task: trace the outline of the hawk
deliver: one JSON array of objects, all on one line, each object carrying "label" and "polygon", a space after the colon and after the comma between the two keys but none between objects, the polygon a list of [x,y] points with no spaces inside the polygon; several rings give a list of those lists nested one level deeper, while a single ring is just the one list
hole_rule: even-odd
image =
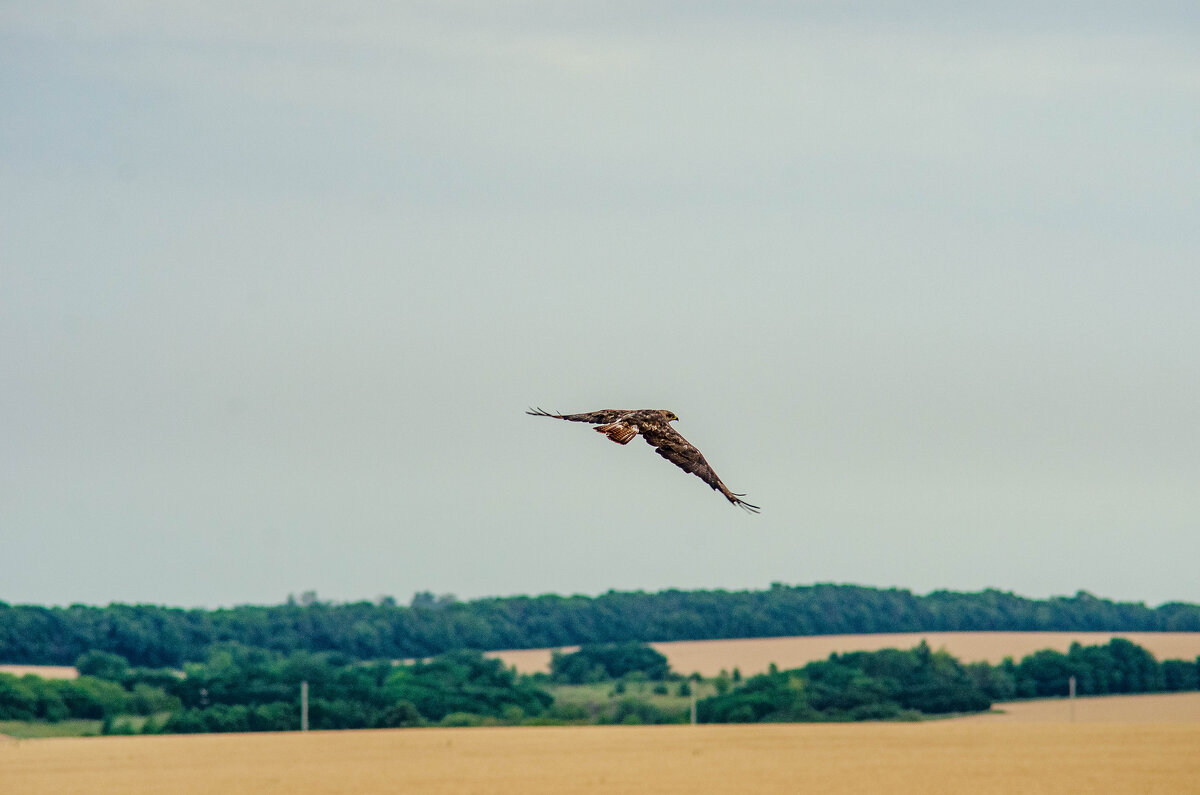
[{"label": "hawk", "polygon": [[639,434],[651,445],[655,447],[657,453],[686,472],[697,476],[732,503],[752,513],[756,513],[761,509],[739,498],[745,495],[732,493],[720,479],[697,448],[668,424],[679,419],[672,411],[651,409],[637,410],[604,409],[599,411],[566,415],[550,413],[539,408],[526,411],[529,415],[548,417],[575,422],[584,422],[598,425],[594,430],[604,434],[612,441],[622,445],[626,444]]}]

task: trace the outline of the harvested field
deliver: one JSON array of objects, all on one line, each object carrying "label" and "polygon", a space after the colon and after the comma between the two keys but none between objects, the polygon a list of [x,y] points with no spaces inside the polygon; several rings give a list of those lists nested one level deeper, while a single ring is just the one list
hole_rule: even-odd
[{"label": "harvested field", "polygon": [[33,674],[45,679],[75,679],[78,675],[77,670],[72,666],[11,665],[0,665],[0,673],[7,673],[19,676]]},{"label": "harvested field", "polygon": [[[697,672],[707,677],[737,667],[745,675],[764,672],[772,662],[782,669],[799,667],[813,660],[826,659],[832,652],[869,651],[885,648],[912,648],[924,638],[933,649],[944,648],[963,662],[984,661],[999,663],[1006,655],[1017,659],[1041,649],[1054,649],[1064,652],[1076,641],[1084,645],[1104,644],[1114,637],[1125,638],[1147,649],[1159,659],[1194,659],[1200,655],[1200,633],[1106,632],[930,632],[921,633],[808,636],[652,643],[653,647],[667,656],[674,671],[686,674]],[[488,653],[526,673],[549,670],[551,649],[494,651]]]},{"label": "harvested field", "polygon": [[80,738],[0,742],[0,778],[8,795],[123,793],[313,793],[517,793],[521,795],[603,793],[844,793],[1191,792],[1200,778],[1200,726],[1192,724],[994,724],[948,721],[931,723],[889,724],[432,729],[266,734]]},{"label": "harvested field", "polygon": [[1073,704],[1067,699],[1056,699],[999,703],[994,705],[995,712],[955,719],[956,722],[979,721],[990,723],[1039,723],[1073,721],[1077,723],[1200,723],[1200,693],[1117,695],[1076,698]]},{"label": "harvested field", "polygon": [[[772,662],[784,669],[802,666],[809,661],[826,658],[830,653],[887,648],[910,648],[924,639],[935,649],[944,648],[964,662],[983,660],[998,664],[1006,655],[1018,659],[1037,650],[1049,648],[1065,652],[1075,640],[1085,645],[1103,644],[1113,637],[1126,638],[1149,650],[1159,659],[1194,659],[1200,655],[1200,633],[1190,632],[1168,633],[1142,632],[1118,633],[1096,632],[932,632],[879,634],[806,636],[650,643],[668,658],[673,669],[682,673],[698,672],[707,677],[715,676],[723,669],[730,671],[737,666],[746,675],[765,671]],[[491,651],[486,653],[525,673],[548,671],[552,648]],[[46,678],[74,678],[79,674],[72,666],[0,665],[0,671],[21,675],[29,673]],[[574,651],[578,646],[566,646],[562,651]]]}]

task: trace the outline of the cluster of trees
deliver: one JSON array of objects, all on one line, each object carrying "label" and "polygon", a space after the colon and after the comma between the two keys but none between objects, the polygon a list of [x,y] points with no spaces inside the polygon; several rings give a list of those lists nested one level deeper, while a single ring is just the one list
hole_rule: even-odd
[{"label": "cluster of trees", "polygon": [[145,716],[140,731],[174,733],[295,730],[300,728],[300,682],[308,682],[313,696],[309,701],[309,726],[314,729],[377,728],[429,725],[466,725],[494,722],[518,723],[543,714],[554,699],[530,679],[477,652],[459,651],[410,665],[395,665],[386,660],[366,664],[336,653],[295,652],[286,656],[267,650],[228,644],[213,647],[206,662],[186,664],[183,671],[132,667],[120,656],[98,651],[85,653],[76,663],[82,674],[75,680],[48,680],[33,676],[0,675],[0,719],[58,721],[73,718],[104,720],[104,732],[132,732],[131,716]]},{"label": "cluster of trees", "polygon": [[697,706],[701,722],[754,722],[833,721],[916,719],[923,715],[982,711],[990,708],[992,702],[960,662],[944,651],[934,652],[924,643],[908,651],[893,649],[835,655],[790,671],[773,670],[750,678],[741,688],[700,701]]},{"label": "cluster of trees", "polygon": [[573,653],[552,652],[549,681],[572,684],[581,684],[620,679],[634,673],[640,674],[643,679],[659,681],[670,678],[670,667],[667,658],[655,649],[639,642],[627,642],[614,644],[586,644]]},{"label": "cluster of trees", "polygon": [[179,699],[168,692],[179,679],[172,671],[130,667],[122,658],[102,652],[90,652],[80,657],[77,666],[81,675],[74,680],[44,679],[33,675],[19,676],[0,672],[0,719],[15,720],[35,720],[53,722],[74,718],[83,719],[106,719],[119,714],[148,715],[175,710],[181,705]]},{"label": "cluster of trees", "polygon": [[1079,695],[1200,690],[1200,659],[1157,661],[1150,652],[1125,639],[1112,639],[1108,644],[1091,646],[1073,644],[1066,654],[1052,650],[1041,650],[1016,662],[1008,658],[998,665],[981,662],[964,665],[944,651],[933,651],[923,642],[910,650],[889,649],[836,655],[789,671],[774,670],[749,678],[743,687],[700,701],[697,708],[701,722],[751,722],[916,719],[925,715],[985,711],[994,701],[1067,695],[1069,678],[1074,677]]},{"label": "cluster of trees", "polygon": [[287,730],[300,728],[299,698],[300,682],[308,682],[312,696],[309,701],[309,726],[314,729],[387,728],[427,725],[466,725],[501,721],[515,723],[544,712],[553,700],[548,693],[498,661],[470,651],[458,651],[410,665],[397,665],[384,661],[363,664],[336,653],[294,652],[288,655],[230,644],[216,648],[205,663],[189,663],[172,692],[179,697],[181,707],[158,730],[176,733],[236,731]]},{"label": "cluster of trees", "polygon": [[1073,643],[1066,654],[1053,650],[1041,650],[1025,657],[1018,664],[1008,659],[995,667],[982,662],[969,665],[968,670],[984,692],[995,700],[1061,696],[1067,693],[1071,676],[1076,679],[1076,692],[1081,695],[1096,695],[1200,690],[1200,657],[1193,661],[1167,660],[1160,662],[1147,650],[1125,639],[1115,638],[1106,644],[1089,646]]},{"label": "cluster of trees", "polygon": [[1117,603],[1081,592],[1072,597],[1032,600],[996,590],[968,593],[941,591],[922,596],[906,590],[825,584],[792,587],[779,584],[760,591],[714,591],[610,592],[597,597],[544,595],[458,601],[447,595],[417,594],[408,607],[391,600],[340,604],[321,602],[312,593],[278,606],[243,606],[216,610],[184,609],[147,605],[73,606],[62,608],[0,603],[0,662],[67,665],[87,651],[100,650],[119,655],[137,666],[161,667],[205,660],[212,645],[231,642],[287,654],[297,651],[338,652],[356,659],[428,657],[457,649],[533,648],[630,641],[657,641],[852,633],[956,631],[1200,631],[1200,605],[1169,603],[1153,609],[1141,603]]},{"label": "cluster of trees", "polygon": [[[215,645],[204,662],[187,663],[181,671],[130,666],[125,659],[102,650],[85,653],[76,663],[83,675],[74,680],[49,680],[0,674],[0,719],[55,721],[73,717],[103,719],[105,732],[132,732],[131,715],[142,715],[140,731],[169,733],[292,730],[300,728],[300,683],[310,684],[309,721],[313,729],[379,728],[412,726],[553,723],[661,723],[687,720],[677,699],[690,694],[692,682],[671,671],[664,655],[641,643],[586,645],[575,653],[554,655],[551,673],[525,677],[476,651],[458,651],[403,666],[387,661],[362,662],[336,652],[278,652],[232,644]],[[900,720],[988,709],[995,700],[1065,695],[1069,677],[1075,677],[1079,694],[1128,693],[1200,689],[1200,660],[1158,662],[1148,651],[1124,639],[1114,639],[1103,646],[1073,645],[1067,653],[1040,651],[1015,662],[965,664],[922,643],[912,649],[837,654],[789,671],[771,670],[743,681],[739,675],[715,679],[716,695],[697,702],[700,722]],[[556,701],[547,689],[611,681],[614,699],[602,706]],[[653,682],[648,699],[626,694],[626,683],[636,683],[643,692]],[[675,697],[673,709],[652,695]]]}]

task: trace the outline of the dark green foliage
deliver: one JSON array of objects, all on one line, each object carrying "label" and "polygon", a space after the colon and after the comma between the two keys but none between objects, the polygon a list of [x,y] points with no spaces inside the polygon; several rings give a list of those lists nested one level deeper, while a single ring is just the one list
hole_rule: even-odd
[{"label": "dark green foliage", "polygon": [[[93,676],[57,681],[0,674],[0,719],[57,721],[69,717],[103,720],[106,733],[130,733],[138,723],[125,715],[171,712],[167,721],[146,720],[142,732],[286,731],[299,728],[299,684],[310,683],[309,722],[313,729],[376,728],[428,725],[488,725],[542,722],[657,723],[686,721],[686,711],[663,699],[666,680],[647,688],[644,670],[628,670],[612,684],[613,695],[623,696],[604,703],[558,704],[529,677],[524,677],[477,652],[457,652],[404,667],[385,662],[360,664],[338,654],[297,652],[287,656],[227,643],[212,650],[206,662],[188,664],[185,677],[152,669],[130,669],[118,675],[129,687]],[[1200,660],[1158,662],[1145,650],[1120,638],[1098,646],[1073,645],[1067,653],[1039,651],[1018,662],[961,664],[944,651],[932,651],[924,642],[911,649],[839,654],[786,672],[772,665],[767,673],[749,678],[739,687],[726,675],[712,680],[718,694],[697,703],[702,722],[901,720],[987,709],[992,701],[1015,696],[1064,696],[1068,677],[1075,676],[1080,695],[1196,689],[1200,684]],[[680,681],[679,696],[687,696],[694,686],[687,679]],[[638,659],[625,648],[611,659]],[[644,702],[632,690],[657,694]],[[605,660],[611,648],[589,661]]]},{"label": "dark green foliage", "polygon": [[469,721],[518,722],[527,715],[539,715],[552,701],[549,695],[501,664],[476,652],[459,652],[409,666],[394,666],[389,663],[360,665],[329,655],[297,653],[285,658],[259,650],[230,646],[216,650],[207,664],[188,665],[188,676],[176,686],[186,708],[173,715],[161,729],[165,732],[281,731],[299,729],[299,682],[310,682],[309,723],[311,729],[391,728],[417,726],[440,721]]},{"label": "dark green foliage", "polygon": [[423,725],[423,720],[419,711],[413,703],[401,699],[381,712],[378,717],[377,728],[400,728],[418,726]]},{"label": "dark green foliage", "polygon": [[[1165,670],[1148,651],[1123,638],[1114,638],[1108,644],[1084,647],[1077,643],[1073,644],[1067,654],[1051,650],[1038,651],[1025,658],[1014,669],[1017,697],[1047,697],[1068,695],[1070,677],[1075,677],[1077,695],[1086,695],[1155,692],[1167,689]],[[1170,666],[1173,674],[1178,670],[1175,666]]]},{"label": "dark green foliage", "polygon": [[1021,698],[1066,696],[1070,677],[1075,676],[1077,695],[1090,695],[1200,689],[1200,658],[1193,662],[1170,660],[1159,664],[1149,652],[1125,639],[1115,638],[1106,644],[1086,647],[1074,643],[1066,654],[1052,650],[1037,651],[1015,664],[1010,658],[995,666],[982,662],[963,665],[943,651],[933,652],[923,643],[908,652],[893,649],[837,655],[787,672],[772,667],[768,673],[750,678],[742,688],[698,702],[698,714],[702,722],[736,722],[821,720],[908,719],[930,715],[986,710],[993,701]]},{"label": "dark green foliage", "polygon": [[621,700],[611,714],[604,717],[605,722],[629,725],[652,724],[658,724],[670,722],[659,708],[649,703],[633,698],[627,698]]},{"label": "dark green foliage", "polygon": [[9,720],[32,720],[38,717],[38,697],[32,688],[18,677],[7,673],[0,673],[0,719]]},{"label": "dark green foliage", "polygon": [[109,716],[103,719],[101,729],[101,734],[106,735],[132,735],[137,733],[132,724],[128,719],[122,720],[115,720],[113,717]]},{"label": "dark green foliage", "polygon": [[549,694],[527,681],[518,679],[515,673],[497,660],[484,657],[481,653],[464,651],[447,654],[432,660],[397,669],[386,679],[385,690],[392,702],[406,701],[415,706],[421,717],[437,722],[451,713],[460,712],[502,718],[506,707],[516,707],[527,715],[539,715],[553,701]]},{"label": "dark green foliage", "polygon": [[974,681],[980,691],[992,701],[1008,701],[1017,697],[1016,668],[1010,657],[1006,658],[1004,662],[997,666],[993,666],[985,662],[970,663],[965,666],[966,672]]},{"label": "dark green foliage", "polygon": [[129,711],[130,694],[116,683],[88,676],[81,676],[76,679],[61,683],[59,692],[70,716],[77,718],[99,719]]},{"label": "dark green foliage", "polygon": [[1164,684],[1164,689],[1171,691],[1192,691],[1200,689],[1200,656],[1195,661],[1167,660],[1162,663],[1162,668]]},{"label": "dark green foliage", "polygon": [[990,708],[990,700],[959,662],[944,652],[933,652],[923,643],[908,652],[894,649],[838,655],[789,671],[775,671],[750,678],[742,688],[698,702],[698,717],[703,722],[734,722],[911,719],[920,715],[978,711]]},{"label": "dark green foliage", "polygon": [[640,674],[648,680],[664,680],[669,676],[670,670],[667,658],[656,650],[640,642],[627,642],[616,644],[586,644],[576,652],[565,654],[556,651],[552,654],[551,667],[551,677],[553,681],[574,684],[581,684],[625,677],[632,674]]},{"label": "dark green foliage", "polygon": [[597,597],[551,595],[456,601],[450,596],[417,595],[409,608],[390,600],[337,604],[308,600],[273,606],[246,606],[208,611],[137,605],[54,608],[0,603],[0,662],[68,665],[87,652],[99,651],[117,655],[135,666],[180,667],[185,662],[206,660],[210,647],[226,641],[286,654],[302,650],[316,653],[338,651],[357,659],[420,658],[456,649],[544,648],[581,644],[824,634],[965,630],[1150,631],[1200,631],[1200,605],[1174,603],[1152,609],[1140,603],[1116,603],[1081,592],[1074,596],[1035,601],[992,589],[973,594],[939,591],[921,597],[906,590],[825,584],[792,587],[777,584],[764,591],[714,591],[610,592]]},{"label": "dark green foliage", "polygon": [[0,673],[0,719],[58,721],[70,718],[99,719],[130,711],[131,695],[118,684],[89,676],[82,676],[72,680],[50,680],[31,675],[20,677]]},{"label": "dark green foliage", "polygon": [[91,650],[81,655],[76,660],[74,665],[80,675],[86,675],[120,683],[129,671],[129,665],[126,659],[118,655],[99,650]]}]

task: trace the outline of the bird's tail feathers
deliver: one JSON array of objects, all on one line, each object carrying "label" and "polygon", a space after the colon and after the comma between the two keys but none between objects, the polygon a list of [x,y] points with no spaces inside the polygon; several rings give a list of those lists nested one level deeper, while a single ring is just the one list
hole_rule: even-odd
[{"label": "bird's tail feathers", "polygon": [[628,443],[636,436],[638,432],[637,428],[619,422],[604,425],[600,425],[594,428],[595,431],[605,434],[610,440],[623,445]]}]

